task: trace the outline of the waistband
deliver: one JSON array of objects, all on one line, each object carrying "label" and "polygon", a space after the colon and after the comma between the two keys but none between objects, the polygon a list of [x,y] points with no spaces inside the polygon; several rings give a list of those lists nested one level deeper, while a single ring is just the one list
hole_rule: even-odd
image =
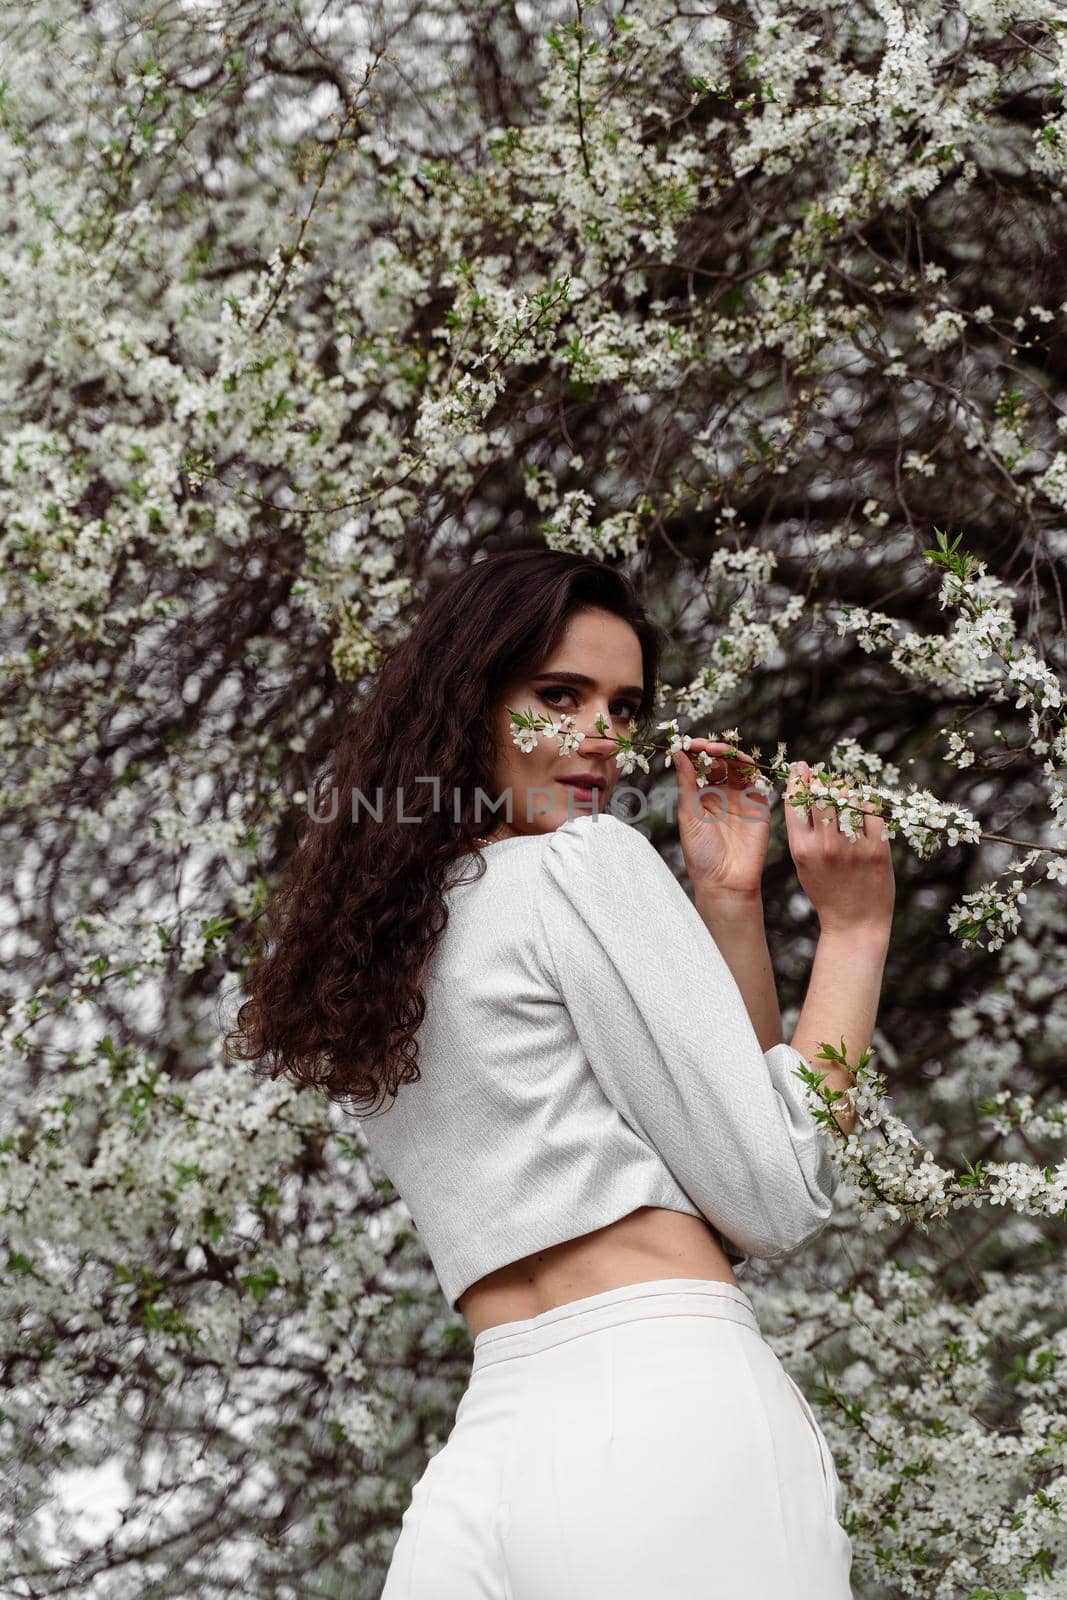
[{"label": "waistband", "polygon": [[472,1375],[487,1364],[510,1358],[529,1355],[595,1330],[649,1317],[691,1315],[716,1317],[740,1323],[760,1335],[761,1329],[751,1300],[738,1286],[719,1280],[673,1278],[628,1284],[577,1299],[526,1318],[497,1324],[475,1335]]}]

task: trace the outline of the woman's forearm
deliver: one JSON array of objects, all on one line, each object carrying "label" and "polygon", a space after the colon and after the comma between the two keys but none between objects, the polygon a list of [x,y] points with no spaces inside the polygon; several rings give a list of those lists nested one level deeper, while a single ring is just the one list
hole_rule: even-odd
[{"label": "woman's forearm", "polygon": [[[870,927],[841,932],[825,931],[819,937],[806,996],[790,1043],[816,1071],[827,1074],[822,1088],[846,1090],[853,1085],[853,1075],[837,1064],[816,1058],[821,1041],[841,1050],[853,1067],[873,1037],[890,935],[889,928]],[[843,1133],[851,1133],[856,1119],[851,1110],[838,1109],[835,1118]]]},{"label": "woman's forearm", "polygon": [[[853,1074],[817,1055],[824,1040],[843,1052],[853,1067],[873,1038],[891,930],[874,926],[842,932],[828,929],[819,936],[806,996],[790,1043],[817,1072],[826,1074],[823,1087],[847,1091],[854,1082]],[[763,1050],[783,1040],[781,1014],[765,931],[762,897],[746,900],[701,897],[698,893],[695,904],[736,980]],[[856,1121],[853,1111],[839,1107],[834,1116],[843,1133],[851,1133]]]},{"label": "woman's forearm", "polygon": [[738,985],[762,1049],[766,1051],[782,1041],[782,1021],[765,930],[762,896],[745,899],[706,898],[696,895],[696,906]]}]

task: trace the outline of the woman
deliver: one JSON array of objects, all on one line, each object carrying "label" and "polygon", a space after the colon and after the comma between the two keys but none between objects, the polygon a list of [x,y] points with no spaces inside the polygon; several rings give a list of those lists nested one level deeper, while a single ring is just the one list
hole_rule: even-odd
[{"label": "woman", "polygon": [[[408,1206],[447,1297],[474,1335],[473,1370],[448,1439],[413,1487],[381,1600],[735,1600],[846,1600],[852,1545],[839,1520],[843,1488],[816,1418],[765,1339],[730,1261],[786,1258],[815,1237],[830,1218],[837,1168],[797,1072],[831,1039],[854,1064],[873,1032],[895,894],[883,825],[869,814],[858,842],[839,832],[833,808],[786,812],[787,835],[801,882],[820,914],[820,942],[793,1042],[785,1043],[763,927],[760,885],[769,829],[767,799],[723,759],[720,784],[699,788],[692,759],[676,755],[679,834],[695,898],[691,901],[649,840],[608,804],[620,788],[615,736],[632,737],[654,712],[660,638],[622,572],[578,555],[537,548],[483,559],[433,594],[346,730],[271,917],[275,951],[251,971],[250,998],[239,1014],[247,1056],[273,1058],[269,1069],[360,1103],[366,1142]],[[511,710],[575,719],[576,747],[517,738]],[[835,1065],[823,1086],[844,1091],[852,1079]],[[728,748],[694,739],[690,753]]]}]

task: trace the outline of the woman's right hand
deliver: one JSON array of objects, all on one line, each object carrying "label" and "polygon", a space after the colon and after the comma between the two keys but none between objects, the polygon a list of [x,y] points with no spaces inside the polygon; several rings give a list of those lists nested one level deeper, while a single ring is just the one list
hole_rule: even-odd
[{"label": "woman's right hand", "polygon": [[[863,812],[862,834],[853,840],[841,831],[833,805],[815,804],[806,812],[791,805],[790,798],[798,788],[808,786],[811,771],[805,762],[797,762],[786,784],[785,805],[787,840],[801,886],[817,911],[821,931],[847,932],[874,931],[887,935],[891,927],[895,897],[895,881],[890,845],[882,820],[868,804],[856,803]],[[834,786],[838,799],[855,798],[855,792]]]}]

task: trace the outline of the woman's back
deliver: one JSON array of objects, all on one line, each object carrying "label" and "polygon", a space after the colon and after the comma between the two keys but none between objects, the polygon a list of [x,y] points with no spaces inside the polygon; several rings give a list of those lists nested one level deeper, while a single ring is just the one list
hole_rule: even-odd
[{"label": "woman's back", "polygon": [[793,1071],[802,1058],[784,1042],[763,1053],[734,980],[695,908],[647,838],[611,813],[573,819],[551,832],[517,836],[486,847],[484,876],[454,884],[448,893],[449,921],[425,976],[426,1015],[419,1033],[419,1081],[401,1086],[394,1102],[360,1124],[372,1153],[404,1199],[452,1307],[469,1287],[494,1272],[503,1286],[514,1284],[525,1259],[571,1242],[572,1265],[579,1259],[584,1236],[625,1219],[637,1277],[659,1271],[648,1207],[674,1213],[673,1244],[691,1252],[707,1241],[705,1255],[679,1257],[686,1273],[733,1279],[711,1226],[750,1255],[789,1255],[823,1228],[830,1215],[835,1179],[827,1134],[816,1126]]}]

